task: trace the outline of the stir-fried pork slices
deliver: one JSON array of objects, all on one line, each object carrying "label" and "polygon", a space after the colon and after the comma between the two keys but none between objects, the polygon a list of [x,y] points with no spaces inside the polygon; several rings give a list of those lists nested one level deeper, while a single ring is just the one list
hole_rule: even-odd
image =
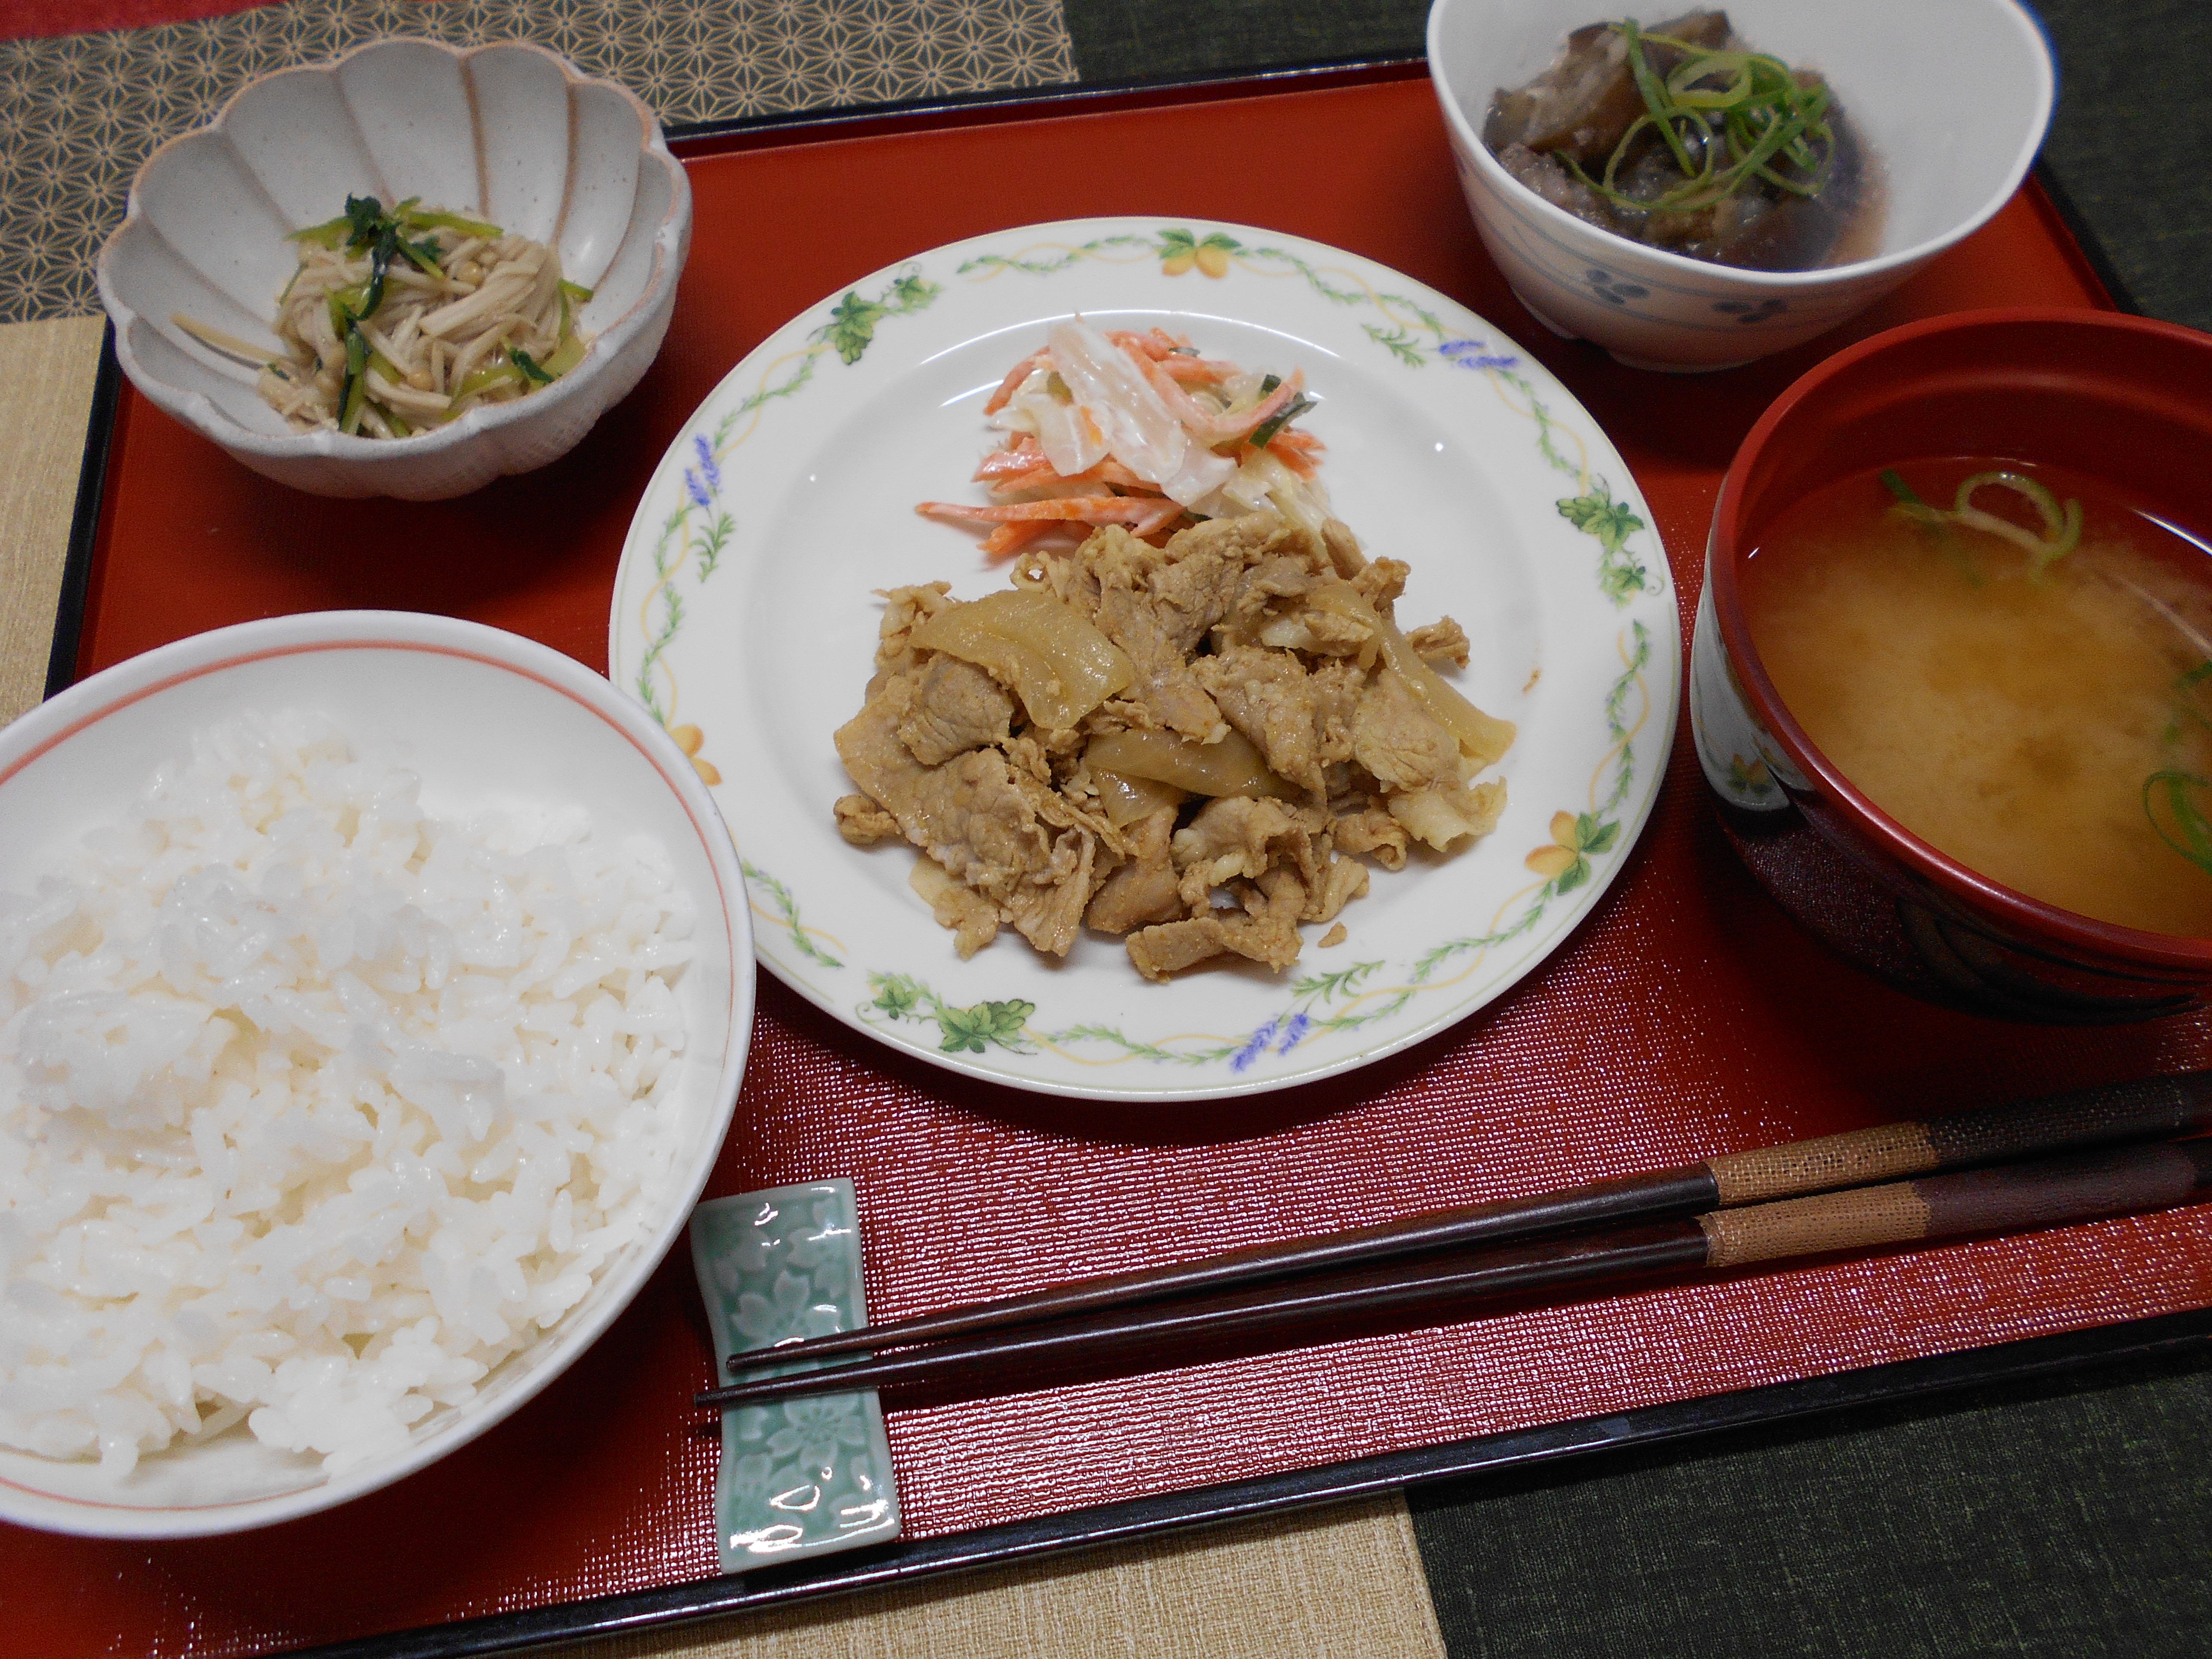
[{"label": "stir-fried pork slices", "polygon": [[901,835],[922,854],[911,884],[968,957],[1009,925],[1046,953],[1065,957],[1083,927],[1124,936],[1133,965],[1154,981],[1224,956],[1285,968],[1299,957],[1303,923],[1329,923],[1370,884],[1364,854],[1388,870],[1403,868],[1414,840],[1446,853],[1493,828],[1505,805],[1502,781],[1474,781],[1510,744],[1514,728],[1472,708],[1423,661],[1467,663],[1467,634],[1449,617],[1401,635],[1394,614],[1409,572],[1398,560],[1368,560],[1348,530],[1331,520],[1318,535],[1269,513],[1197,524],[1156,548],[1117,525],[1099,529],[1073,555],[1034,555],[1013,573],[1021,602],[956,601],[944,582],[890,591],[866,706],[836,734],[838,751],[860,793],[836,803],[839,831],[859,847]]}]

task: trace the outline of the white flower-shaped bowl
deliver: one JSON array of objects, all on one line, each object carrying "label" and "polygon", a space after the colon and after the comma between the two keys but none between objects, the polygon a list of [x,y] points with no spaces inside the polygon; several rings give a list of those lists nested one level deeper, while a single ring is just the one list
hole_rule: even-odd
[{"label": "white flower-shaped bowl", "polygon": [[[118,360],[140,392],[260,474],[316,495],[433,500],[465,494],[501,475],[537,469],[568,452],[642,376],[664,340],[690,238],[690,190],[650,110],[617,83],[583,76],[562,57],[520,42],[459,49],[424,40],[386,40],[329,64],[285,70],[249,83],[210,125],[165,143],[143,164],[131,191],[126,217],[100,254],[97,287],[114,325]],[[596,338],[581,363],[556,383],[513,402],[474,409],[445,427],[398,441],[295,431],[255,392],[256,371],[203,345],[173,320],[179,314],[283,356],[271,329],[276,300],[298,263],[289,233],[337,216],[349,194],[405,198],[477,216],[556,248],[567,278],[594,291],[580,322]]]},{"label": "white flower-shaped bowl", "polygon": [[693,957],[673,987],[684,1017],[684,1044],[667,1109],[675,1114],[678,1142],[648,1228],[611,1256],[586,1296],[535,1342],[494,1368],[469,1401],[432,1413],[401,1445],[336,1474],[318,1458],[264,1444],[240,1425],[198,1443],[145,1455],[129,1475],[111,1480],[94,1461],[58,1461],[0,1447],[0,1522],[77,1534],[154,1539],[225,1534],[300,1517],[386,1486],[462,1447],[524,1405],[562,1373],[629,1304],[684,1228],[728,1133],[751,1029],[756,967],[747,899],[736,852],[712,798],[687,756],[640,705],[567,656],[512,633],[448,617],[383,611],[331,611],[264,619],[197,635],[135,657],[71,687],[0,732],[0,889],[27,893],[98,824],[119,822],[159,765],[187,755],[191,734],[244,714],[305,710],[329,715],[360,753],[416,772],[424,809],[441,817],[582,806],[602,838],[653,837],[694,905]]},{"label": "white flower-shaped bowl", "polygon": [[[1726,0],[1730,21],[1756,48],[1823,74],[1876,161],[1886,198],[1878,251],[1851,263],[1802,271],[1758,272],[1708,264],[1616,236],[1576,218],[1514,180],[1480,141],[1480,128],[1496,91],[1523,84],[1549,64],[1572,29],[1615,16],[1590,0],[1436,0],[1428,21],[1428,56],[1466,200],[1486,246],[1528,310],[1555,333],[1589,339],[1631,366],[1680,372],[1723,368],[1796,346],[1850,319],[1990,220],[2016,191],[2040,147],[2055,100],[2056,72],[2049,44],[2033,15],[2015,0]],[[1691,8],[1686,0],[1638,19],[1650,27]]]}]

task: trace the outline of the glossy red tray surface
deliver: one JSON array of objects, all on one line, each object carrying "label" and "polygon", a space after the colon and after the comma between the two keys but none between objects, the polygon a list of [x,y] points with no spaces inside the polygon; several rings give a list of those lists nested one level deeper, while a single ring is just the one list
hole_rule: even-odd
[{"label": "glossy red tray surface", "polygon": [[[1485,1012],[1410,1052],[1346,1079],[1245,1102],[1159,1109],[1056,1101],[963,1082],[873,1045],[764,979],[750,1069],[711,1194],[848,1175],[861,1195],[871,1306],[883,1317],[1084,1273],[1694,1159],[1710,1153],[2212,1060],[2212,1024],[2201,1017],[2113,1031],[2023,1030],[1919,1006],[1852,973],[1805,939],[1757,890],[1717,828],[1685,734],[1650,824],[1614,890],[1546,968]],[[1717,482],[1741,434],[1792,377],[1844,340],[1935,312],[2002,304],[2106,303],[2047,202],[2034,189],[1854,327],[1789,357],[1716,376],[1638,374],[1545,333],[1508,294],[1464,216],[1429,83],[1406,74],[775,135],[696,146],[696,240],[666,349],[638,392],[562,464],[441,506],[319,501],[263,482],[125,391],[80,659],[88,672],[181,635],[254,616],[347,605],[444,610],[531,634],[603,670],[609,592],[631,508],[663,447],[726,368],[777,325],[874,269],[926,246],[1030,221],[1102,213],[1240,221],[1326,240],[1381,260],[1466,301],[1559,374],[1621,447],[1656,515],[1687,625]],[[1186,1370],[892,1414],[890,1426],[910,1533],[921,1535],[2212,1303],[2212,1208],[1705,1283]],[[255,1536],[149,1547],[0,1530],[0,1614],[14,1651],[239,1655],[692,1578],[713,1572],[712,1437],[686,1401],[711,1369],[702,1309],[680,1255],[561,1383],[477,1444],[379,1496]]]}]

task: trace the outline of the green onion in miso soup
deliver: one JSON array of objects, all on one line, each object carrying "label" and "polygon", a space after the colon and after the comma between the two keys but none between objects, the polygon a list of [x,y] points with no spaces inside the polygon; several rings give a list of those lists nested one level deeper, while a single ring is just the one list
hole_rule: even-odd
[{"label": "green onion in miso soup", "polygon": [[1869,471],[1823,488],[1792,507],[1762,539],[1746,568],[1742,592],[1755,648],[1784,704],[1819,750],[1887,815],[1962,864],[2027,896],[2096,920],[2172,935],[2212,939],[2212,550],[2100,482],[2061,468],[1969,457]]}]

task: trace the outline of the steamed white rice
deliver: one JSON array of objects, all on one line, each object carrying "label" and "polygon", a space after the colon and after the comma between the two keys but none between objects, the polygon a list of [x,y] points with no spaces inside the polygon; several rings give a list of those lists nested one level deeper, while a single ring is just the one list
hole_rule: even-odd
[{"label": "steamed white rice", "polygon": [[468,1401],[490,1370],[561,1321],[614,1255],[649,1231],[671,1171],[682,1016],[671,984],[690,956],[693,910],[654,842],[596,838],[581,811],[458,824],[425,817],[412,774],[362,760],[320,716],[235,720],[195,737],[190,763],[163,767],[125,822],[92,833],[69,866],[0,904],[0,1443],[128,1473],[141,1455],[245,1423],[259,1440],[347,1468],[397,1446],[432,1412]]}]

